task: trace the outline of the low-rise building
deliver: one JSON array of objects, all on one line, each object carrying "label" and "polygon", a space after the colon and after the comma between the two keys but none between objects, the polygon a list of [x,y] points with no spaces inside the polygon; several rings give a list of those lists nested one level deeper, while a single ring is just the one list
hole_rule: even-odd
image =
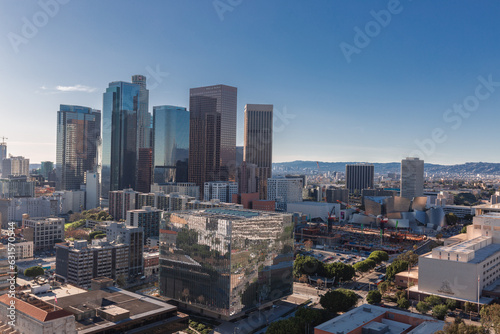
[{"label": "low-rise building", "polygon": [[27,218],[22,220],[22,232],[25,239],[33,242],[34,251],[43,250],[52,250],[56,242],[64,241],[64,228],[65,218],[54,218],[50,217],[48,218]]}]

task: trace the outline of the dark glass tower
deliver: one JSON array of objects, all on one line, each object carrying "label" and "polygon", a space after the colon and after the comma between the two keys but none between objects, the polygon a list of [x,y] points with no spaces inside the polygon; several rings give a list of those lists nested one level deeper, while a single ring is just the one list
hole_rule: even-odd
[{"label": "dark glass tower", "polygon": [[137,134],[140,87],[141,85],[119,81],[121,82],[111,82],[103,95],[102,166],[101,196],[108,199],[108,192],[128,188],[135,188],[137,175],[137,159],[138,155]]},{"label": "dark glass tower", "polygon": [[237,88],[235,87],[224,85],[215,85],[204,87],[194,88],[190,89],[190,97],[199,96],[204,96],[211,97],[216,99],[216,111],[221,115],[220,156],[220,180],[224,181],[229,180],[234,181],[236,174],[235,170],[236,166],[236,138],[237,116]]},{"label": "dark glass tower", "polygon": [[97,150],[100,137],[101,119],[101,114],[99,110],[95,110],[87,107],[68,105],[60,105],[60,109],[57,114],[57,155],[56,159],[57,166],[56,170],[57,176],[56,188],[59,190],[75,190],[80,189],[80,185],[84,183],[85,171],[95,171],[97,167]]},{"label": "dark glass tower", "polygon": [[190,103],[189,166],[189,182],[193,182],[200,187],[200,193],[203,193],[204,182],[216,181],[221,180],[220,172],[221,132],[221,114],[216,111],[217,99],[204,96],[190,96]]},{"label": "dark glass tower", "polygon": [[189,112],[186,108],[166,105],[167,106],[154,106],[153,109],[153,171],[153,179],[154,183],[178,182],[188,182],[189,135],[190,117]]},{"label": "dark glass tower", "polygon": [[257,166],[256,175],[258,179],[258,190],[260,199],[266,199],[267,195],[267,179],[271,178],[272,164],[272,151],[273,129],[273,105],[259,104],[248,104],[245,106],[244,123],[244,161],[248,164],[253,164]]}]

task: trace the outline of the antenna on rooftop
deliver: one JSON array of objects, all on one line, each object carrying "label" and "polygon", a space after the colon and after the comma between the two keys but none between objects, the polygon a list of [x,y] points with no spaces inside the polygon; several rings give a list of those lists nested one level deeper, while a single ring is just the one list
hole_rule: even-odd
[{"label": "antenna on rooftop", "polygon": [[4,136],[0,137],[2,138],[2,143],[0,144],[6,144],[5,140],[8,139],[8,138]]}]

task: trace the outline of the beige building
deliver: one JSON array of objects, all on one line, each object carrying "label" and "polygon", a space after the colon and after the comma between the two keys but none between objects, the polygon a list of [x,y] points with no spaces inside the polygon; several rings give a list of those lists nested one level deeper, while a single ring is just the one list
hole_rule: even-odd
[{"label": "beige building", "polygon": [[468,226],[466,237],[455,237],[443,246],[435,248],[430,252],[421,256],[419,262],[418,287],[412,287],[410,291],[436,295],[446,298],[452,298],[457,300],[484,303],[488,303],[492,300],[486,297],[485,291],[495,291],[500,285],[500,213],[488,213],[474,218],[473,225]]},{"label": "beige building", "polygon": [[34,251],[41,250],[52,250],[57,240],[64,240],[64,228],[65,218],[30,218],[28,219],[23,219],[22,225],[23,229],[23,234],[26,240],[33,242],[34,247]]}]

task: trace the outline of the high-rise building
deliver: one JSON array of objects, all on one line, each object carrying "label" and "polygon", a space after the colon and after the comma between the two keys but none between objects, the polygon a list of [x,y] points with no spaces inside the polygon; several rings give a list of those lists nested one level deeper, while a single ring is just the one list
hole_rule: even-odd
[{"label": "high-rise building", "polygon": [[149,91],[146,87],[146,77],[142,75],[132,75],[132,83],[140,86],[139,93],[137,123],[137,148],[147,148],[151,147],[151,115],[149,112]]},{"label": "high-rise building", "polygon": [[[293,247],[292,214],[268,213],[254,211],[219,208],[212,208],[188,213],[172,213],[166,217],[166,221],[160,232],[160,271],[159,289],[162,296],[174,299],[181,303],[189,303],[190,308],[207,316],[227,320],[238,317],[260,306],[274,301],[292,293]],[[263,246],[267,249],[265,255],[258,255]]]},{"label": "high-rise building", "polygon": [[259,104],[245,104],[244,125],[244,162],[257,165],[258,189],[260,199],[265,199],[267,194],[267,179],[271,178],[272,168],[272,149],[273,127],[273,105]]},{"label": "high-rise building", "polygon": [[153,106],[153,177],[154,183],[179,182],[188,182],[188,167],[190,132],[189,133],[190,123],[190,115],[186,108],[174,106],[165,105],[163,106]]},{"label": "high-rise building", "polygon": [[[202,96],[211,97],[216,99],[216,107],[215,111],[220,114],[221,118],[220,143],[220,179],[217,180],[227,181],[228,180],[235,181],[236,153],[236,138],[237,116],[237,88],[225,85],[215,85],[190,89],[190,98],[197,96]],[[190,105],[190,112],[194,111]]]},{"label": "high-rise building", "polygon": [[170,183],[158,184],[156,183],[152,185],[151,190],[153,192],[162,192],[166,194],[177,193],[180,195],[184,195],[192,197],[196,199],[200,199],[200,187],[193,183],[186,182],[184,183]]},{"label": "high-rise building", "polygon": [[201,194],[203,191],[204,182],[217,181],[222,180],[220,171],[221,157],[220,159],[221,149],[221,115],[217,110],[218,99],[204,96],[190,96],[190,128],[188,177],[190,182],[194,183],[200,187]]},{"label": "high-rise building", "polygon": [[86,173],[85,184],[85,209],[88,210],[96,208],[100,206],[100,194],[99,175],[98,173],[87,171]]},{"label": "high-rise building", "polygon": [[204,186],[204,201],[210,201],[216,199],[229,204],[232,200],[232,195],[238,193],[238,182],[214,181],[216,182],[206,182]]},{"label": "high-rise building", "polygon": [[[40,174],[46,179],[44,180],[48,180],[50,175],[54,169],[54,163],[51,161],[41,161]],[[99,127],[99,131],[100,133],[100,129]]]},{"label": "high-rise building", "polygon": [[137,177],[136,190],[140,192],[146,192],[146,193],[150,192],[152,180],[152,159],[153,161],[152,152],[152,148],[139,148],[138,162],[137,173],[138,171]]},{"label": "high-rise building", "polygon": [[374,188],[374,165],[370,164],[354,164],[352,165],[346,165],[346,187],[349,191],[350,194],[357,192],[359,195],[363,189]]},{"label": "high-rise building", "polygon": [[401,160],[401,191],[400,195],[405,198],[412,199],[415,197],[423,196],[424,176],[424,161],[417,158],[408,157],[408,158]]},{"label": "high-rise building", "polygon": [[29,179],[25,176],[12,176],[11,174],[8,178],[4,178],[0,179],[0,198],[30,197],[34,197],[35,193],[35,182],[27,180]]},{"label": "high-rise building", "polygon": [[139,103],[141,96],[141,85],[119,81],[117,82],[111,82],[103,95],[102,151],[101,194],[102,198],[108,198],[109,191],[119,190],[127,188],[135,188],[137,175],[137,162],[138,150],[137,135]]},{"label": "high-rise building", "polygon": [[6,178],[10,175],[15,176],[29,176],[29,159],[25,158],[21,156],[10,156],[2,161],[2,177]]},{"label": "high-rise building", "polygon": [[349,201],[349,193],[348,189],[340,188],[330,188],[326,189],[326,202],[329,203],[337,203],[338,201],[346,203],[350,202]]},{"label": "high-rise building", "polygon": [[136,209],[137,199],[139,192],[135,191],[132,189],[126,189],[122,190],[113,191],[109,192],[109,213],[116,221],[127,218],[127,211]]},{"label": "high-rise building", "polygon": [[3,138],[1,143],[0,144],[0,176],[2,172],[2,161],[7,158],[7,145],[5,141],[6,138]]},{"label": "high-rise building", "polygon": [[150,237],[159,235],[159,229],[162,210],[157,209],[149,206],[146,206],[141,209],[127,211],[127,216],[126,223],[128,226],[141,227],[144,229],[144,242]]},{"label": "high-rise building", "polygon": [[[258,168],[255,164],[251,164],[246,162],[242,162],[242,163],[238,168],[238,185],[239,187],[238,192],[241,194],[250,193],[254,193],[258,192],[259,186]],[[267,188],[267,178],[266,180],[266,190]],[[259,198],[261,197],[259,193]]]},{"label": "high-rise building", "polygon": [[96,171],[98,160],[98,147],[100,138],[101,124],[101,115],[100,111],[86,107],[70,105],[60,105],[60,109],[57,113],[57,142],[56,171],[57,177],[56,190],[73,190],[80,189],[80,185],[84,183],[85,172],[90,171]]},{"label": "high-rise building", "polygon": [[303,183],[303,179],[299,178],[270,178],[267,183],[268,189],[267,196],[267,200],[271,201],[275,201],[276,210],[281,211],[287,211],[287,203],[294,202],[301,202],[303,199],[302,195]]}]

